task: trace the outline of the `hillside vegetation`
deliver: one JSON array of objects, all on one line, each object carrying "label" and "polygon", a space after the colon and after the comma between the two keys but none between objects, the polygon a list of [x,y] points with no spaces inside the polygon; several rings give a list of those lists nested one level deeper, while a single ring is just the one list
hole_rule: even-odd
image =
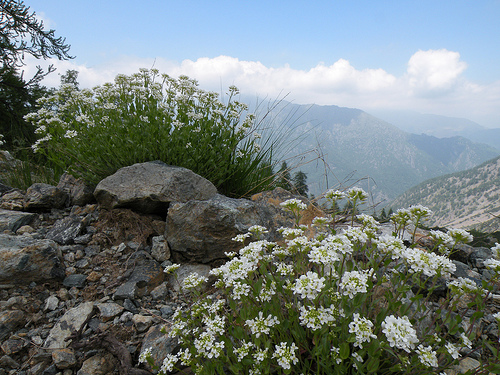
[{"label": "hillside vegetation", "polygon": [[424,182],[407,191],[390,204],[391,208],[395,209],[415,204],[421,204],[430,208],[434,213],[430,220],[432,225],[472,229],[480,229],[486,231],[495,231],[500,229],[500,219],[495,217],[500,215],[500,156],[474,168],[432,179]]}]

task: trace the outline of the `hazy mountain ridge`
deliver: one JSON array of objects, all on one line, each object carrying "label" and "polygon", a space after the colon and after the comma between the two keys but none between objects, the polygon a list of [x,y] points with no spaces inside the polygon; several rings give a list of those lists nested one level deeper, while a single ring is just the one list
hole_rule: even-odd
[{"label": "hazy mountain ridge", "polygon": [[426,181],[410,189],[390,204],[391,208],[395,209],[409,206],[413,204],[421,204],[430,208],[433,212],[430,225],[435,225],[460,228],[476,228],[492,231],[500,229],[500,220],[493,216],[500,216],[500,156],[494,159],[468,170],[439,177]]},{"label": "hazy mountain ridge", "polygon": [[[289,126],[288,138],[302,137],[300,142],[289,151],[289,155],[300,155],[309,150],[316,149],[328,166],[326,167],[319,161],[299,166],[307,175],[310,192],[316,195],[322,193],[328,188],[339,186],[346,187],[365,177],[370,177],[369,183],[365,182],[363,187],[370,190],[373,194],[376,202],[391,200],[413,186],[430,178],[470,168],[499,155],[500,151],[485,145],[476,144],[462,137],[440,138],[424,135],[417,135],[408,133],[359,109],[345,108],[334,106],[284,104],[274,112],[276,123],[288,122],[297,126]],[[324,173],[329,167],[327,185]],[[353,176],[350,180],[346,182],[346,176]]]},{"label": "hazy mountain ridge", "polygon": [[483,143],[500,150],[500,128],[487,128],[475,122],[468,119],[429,114],[423,114],[412,111],[370,111],[372,114],[393,124],[399,128],[410,133],[419,134],[424,134],[441,138],[446,138],[458,136],[464,137],[474,142]]}]

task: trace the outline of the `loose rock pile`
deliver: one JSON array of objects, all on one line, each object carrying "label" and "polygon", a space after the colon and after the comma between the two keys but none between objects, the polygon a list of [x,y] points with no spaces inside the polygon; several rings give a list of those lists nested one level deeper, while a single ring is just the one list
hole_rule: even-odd
[{"label": "loose rock pile", "polygon": [[[193,271],[206,276],[212,266],[220,265],[225,259],[224,251],[236,250],[237,244],[230,239],[255,224],[276,228],[283,225],[292,225],[292,218],[269,200],[279,193],[281,200],[290,198],[291,194],[283,190],[261,195],[254,201],[228,198],[219,194],[210,182],[184,168],[172,167],[159,162],[150,162],[124,168],[101,182],[95,190],[65,174],[57,187],[44,184],[34,184],[25,192],[5,188],[0,200],[0,336],[2,353],[0,360],[0,374],[76,374],[80,375],[150,373],[137,368],[137,359],[143,345],[155,346],[158,358],[173,350],[173,344],[159,330],[179,305],[178,284],[162,271],[173,261],[184,263],[178,273],[179,282]],[[271,232],[269,239],[277,238],[276,232]]]},{"label": "loose rock pile", "polygon": [[[143,348],[154,347],[153,356],[159,360],[175,348],[175,343],[159,330],[182,303],[177,282],[162,271],[173,262],[183,264],[177,273],[180,280],[193,272],[207,277],[210,269],[223,263],[227,257],[223,253],[238,250],[238,244],[230,239],[256,224],[272,229],[268,235],[269,241],[278,239],[276,228],[293,225],[293,218],[279,207],[279,203],[294,196],[282,189],[255,195],[252,200],[228,198],[219,194],[210,182],[184,168],[168,166],[160,162],[148,162],[124,168],[99,183],[95,190],[68,175],[62,177],[58,187],[37,183],[24,192],[0,185],[0,374],[90,375],[107,374],[150,374],[147,368],[138,366],[138,357]],[[463,245],[454,260],[457,266],[456,276],[468,277],[478,281],[491,277],[482,262],[493,255],[488,248],[474,248]],[[491,314],[500,310],[500,296],[494,296],[479,333],[498,341],[499,333]],[[305,216],[309,220],[322,212],[311,206]],[[467,363],[473,367],[478,363]]]}]

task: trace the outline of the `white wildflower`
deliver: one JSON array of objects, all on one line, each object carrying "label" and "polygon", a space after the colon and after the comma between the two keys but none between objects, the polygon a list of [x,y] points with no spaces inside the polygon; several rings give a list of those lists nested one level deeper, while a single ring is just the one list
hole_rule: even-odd
[{"label": "white wildflower", "polygon": [[291,211],[296,210],[305,210],[307,207],[307,205],[300,200],[295,198],[293,198],[280,203],[280,205],[286,209]]},{"label": "white wildflower", "polygon": [[438,362],[435,351],[433,351],[431,346],[424,347],[423,345],[419,345],[416,351],[418,355],[419,359],[424,366],[429,367],[438,367]]},{"label": "white wildflower", "polygon": [[445,347],[450,355],[454,358],[452,359],[457,359],[461,356],[458,350],[458,347],[454,344],[449,342],[445,344]]},{"label": "white wildflower", "polygon": [[250,329],[252,334],[255,334],[257,339],[262,334],[266,334],[266,335],[270,333],[270,328],[271,328],[280,323],[277,317],[269,314],[265,319],[262,311],[259,311],[259,316],[253,319],[246,320],[245,323]]},{"label": "white wildflower", "polygon": [[369,275],[373,273],[373,269],[362,271],[355,271],[345,272],[342,276],[340,285],[343,295],[347,295],[351,298],[354,298],[355,295],[359,293],[366,293],[367,291]]},{"label": "white wildflower", "polygon": [[291,368],[291,363],[295,365],[298,361],[298,359],[295,354],[295,353],[298,348],[295,343],[291,343],[290,345],[285,342],[281,342],[279,345],[275,345],[275,351],[272,357],[277,359],[278,363],[283,369],[287,370]]},{"label": "white wildflower", "polygon": [[195,272],[187,276],[183,281],[183,288],[186,289],[194,289],[198,287],[209,280],[207,279],[209,278],[202,276]]},{"label": "white wildflower", "polygon": [[325,278],[323,277],[319,278],[318,274],[309,270],[306,275],[302,275],[296,282],[293,288],[294,294],[300,294],[302,298],[307,298],[311,300],[315,299],[317,295],[321,292],[324,286]]},{"label": "white wildflower", "polygon": [[413,327],[407,316],[399,317],[395,317],[394,314],[386,317],[382,323],[382,331],[385,335],[391,347],[395,347],[399,349],[402,349],[409,353],[410,353],[410,349],[414,349],[415,344],[418,343],[418,340],[415,329]]},{"label": "white wildflower", "polygon": [[331,325],[335,320],[338,314],[338,313],[333,305],[328,308],[321,306],[317,308],[314,306],[301,306],[299,320],[300,318],[300,324],[309,328],[314,331],[320,329],[325,325]]},{"label": "white wildflower", "polygon": [[140,354],[139,359],[139,363],[145,363],[147,362],[147,358],[151,355],[152,349],[152,347],[148,347],[150,348],[147,348]]},{"label": "white wildflower", "polygon": [[361,349],[363,348],[362,344],[365,342],[369,342],[372,338],[378,338],[372,331],[374,325],[371,321],[364,317],[360,317],[359,313],[353,313],[353,321],[349,325],[349,332],[355,334],[355,343],[353,344]]}]

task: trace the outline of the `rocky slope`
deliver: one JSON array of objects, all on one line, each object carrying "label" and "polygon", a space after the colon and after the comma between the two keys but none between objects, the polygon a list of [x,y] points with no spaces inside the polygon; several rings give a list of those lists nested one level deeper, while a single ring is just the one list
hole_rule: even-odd
[{"label": "rocky slope", "polygon": [[396,199],[390,206],[395,209],[415,204],[421,204],[430,208],[434,213],[431,219],[431,225],[464,228],[474,228],[491,232],[500,230],[500,199],[500,192],[498,188],[500,184],[500,158],[496,158],[473,168],[462,172],[451,174],[426,181],[409,190]]},{"label": "rocky slope", "polygon": [[[149,370],[138,362],[139,353],[145,348],[154,347],[152,355],[158,362],[175,349],[175,342],[160,331],[169,321],[176,308],[185,306],[177,283],[192,272],[207,276],[210,269],[224,261],[224,252],[235,250],[238,245],[230,239],[237,234],[246,232],[250,225],[259,224],[270,228],[269,240],[277,239],[276,228],[293,224],[293,218],[278,207],[280,202],[293,196],[282,189],[259,194],[251,200],[228,198],[217,194],[210,184],[188,170],[170,167],[160,163],[144,163],[125,168],[101,182],[92,195],[84,184],[66,175],[57,187],[36,183],[25,192],[5,189],[0,199],[0,260],[0,375],[52,375],[150,374]],[[455,277],[462,276],[478,281],[489,279],[490,275],[483,265],[484,260],[492,256],[490,249],[462,246],[454,261],[457,266]],[[491,313],[500,310],[500,295],[493,295],[478,333],[498,341],[499,333]],[[173,261],[182,264],[178,272],[178,280],[168,277],[162,270]],[[310,219],[321,213],[311,206],[306,216]],[[477,365],[477,360],[470,359],[466,366]]]}]

